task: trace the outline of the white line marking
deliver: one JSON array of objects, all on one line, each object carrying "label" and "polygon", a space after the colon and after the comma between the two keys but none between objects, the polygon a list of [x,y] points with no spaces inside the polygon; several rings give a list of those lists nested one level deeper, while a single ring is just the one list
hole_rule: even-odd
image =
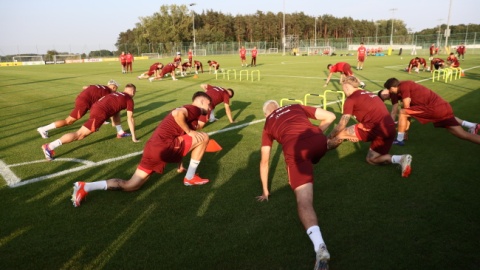
[{"label": "white line marking", "polygon": [[[9,186],[13,188],[48,179],[60,176],[74,172],[102,165],[124,159],[140,155],[144,152],[140,151],[126,155],[97,162],[72,158],[59,158],[54,160],[53,162],[58,161],[64,161],[77,162],[85,164],[85,165],[59,172],[35,178],[23,181],[12,172],[8,167],[12,167],[26,165],[43,162],[48,162],[44,160],[19,163],[11,165],[7,165],[2,161],[0,159],[0,174],[6,181]],[[236,126],[231,127],[220,130],[207,133],[209,136],[220,133],[241,128],[255,124],[265,121],[265,119],[261,119],[252,122],[243,124]],[[417,83],[425,81],[431,80],[431,78],[427,78],[420,80],[416,81]],[[480,66],[476,66],[463,70],[466,71],[473,69],[479,68]],[[329,105],[340,102],[339,100],[327,103]]]},{"label": "white line marking", "polygon": [[12,186],[20,182],[22,180],[14,174],[2,160],[0,160],[0,174],[5,180],[9,186]]}]

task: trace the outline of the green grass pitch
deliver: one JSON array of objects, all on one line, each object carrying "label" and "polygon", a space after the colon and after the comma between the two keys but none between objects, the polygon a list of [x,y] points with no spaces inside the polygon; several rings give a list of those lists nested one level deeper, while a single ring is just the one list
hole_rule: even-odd
[{"label": "green grass pitch", "polygon": [[[281,149],[275,144],[272,152],[270,176],[271,196],[269,202],[259,203],[254,199],[262,192],[259,178],[260,142],[264,116],[261,108],[265,100],[287,98],[302,99],[306,93],[322,93],[329,63],[345,61],[356,67],[355,56],[302,56],[258,55],[257,67],[241,68],[239,56],[230,56],[210,56],[198,58],[206,65],[207,60],[217,60],[225,70],[237,70],[237,80],[230,72],[230,79],[205,73],[195,79],[191,75],[172,82],[170,78],[152,83],[135,78],[155,60],[135,61],[133,74],[122,74],[120,64],[113,62],[0,68],[0,106],[2,110],[0,130],[0,156],[4,178],[0,177],[0,269],[199,269],[310,269],[314,263],[313,247],[298,218],[294,195],[289,186]],[[347,142],[325,156],[315,168],[314,202],[323,236],[331,254],[330,269],[478,269],[480,262],[480,166],[479,146],[454,137],[444,130],[413,122],[407,147],[392,146],[391,154],[410,153],[413,157],[411,177],[403,179],[397,166],[368,166],[365,159],[369,144]],[[174,165],[169,165],[163,175],[154,174],[142,189],[133,193],[97,191],[90,193],[80,208],[74,208],[70,200],[73,182],[81,180],[94,181],[116,177],[128,179],[136,168],[144,145],[160,121],[171,109],[191,102],[191,97],[202,82],[232,88],[236,93],[230,105],[236,124],[229,124],[222,105],[215,110],[218,121],[204,128],[224,149],[217,153],[206,153],[197,172],[212,181],[207,186],[185,187]],[[71,126],[51,131],[49,140],[42,139],[36,131],[37,127],[65,118],[73,107],[74,99],[85,84],[106,84],[110,78],[124,85],[131,82],[136,84],[135,113],[137,136],[142,142],[134,144],[129,138],[116,140],[114,128],[107,124],[86,139],[57,148],[57,161],[45,162],[40,146],[80,127],[88,115]],[[403,60],[398,56],[368,57],[364,70],[355,72],[367,85],[366,90],[380,90],[385,80],[392,77],[417,81],[432,89],[451,103],[457,116],[473,122],[480,122],[480,55],[467,55],[461,65],[466,71],[466,76],[448,83],[431,81],[431,73],[408,74],[403,71],[411,56],[404,55]],[[8,186],[5,175],[9,170],[26,185],[13,188]],[[245,71],[240,82],[240,70],[260,70],[260,80],[246,80]],[[88,168],[73,159],[105,163]],[[340,90],[337,74],[327,89]],[[328,109],[341,115],[337,104]],[[128,128],[123,111],[123,128]],[[159,61],[165,63],[172,61],[170,57]]]}]

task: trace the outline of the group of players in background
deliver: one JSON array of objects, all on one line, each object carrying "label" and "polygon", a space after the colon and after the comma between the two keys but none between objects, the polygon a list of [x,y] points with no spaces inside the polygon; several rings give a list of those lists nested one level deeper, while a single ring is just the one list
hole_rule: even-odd
[{"label": "group of players in background", "polygon": [[[398,155],[389,154],[392,145],[405,146],[410,126],[410,119],[414,118],[422,124],[431,123],[438,128],[444,128],[457,137],[480,145],[480,124],[463,120],[454,115],[452,107],[435,92],[413,81],[400,81],[395,78],[388,79],[384,84],[385,89],[375,93],[362,89],[366,85],[355,77],[348,62],[328,64],[329,74],[325,86],[329,83],[333,73],[341,73],[340,85],[346,97],[341,118],[330,134],[324,134],[336,118],[335,114],[324,109],[296,104],[280,107],[274,99],[266,101],[262,108],[266,118],[261,140],[260,178],[262,186],[262,195],[256,197],[258,201],[267,201],[270,195],[268,184],[270,156],[273,142],[281,144],[288,172],[288,182],[296,197],[299,217],[313,245],[316,256],[315,269],[327,269],[330,256],[322,236],[313,204],[314,165],[329,151],[336,148],[345,141],[356,142],[371,142],[366,157],[366,162],[373,165],[396,164],[400,165],[402,178],[411,175],[412,156],[408,154]],[[235,123],[230,108],[230,100],[234,95],[234,89],[202,84],[201,90],[192,95],[192,103],[175,108],[161,121],[146,144],[140,162],[129,180],[115,178],[90,182],[75,181],[72,202],[78,208],[89,192],[96,190],[129,191],[139,190],[153,173],[163,173],[167,163],[177,163],[177,173],[185,173],[183,183],[187,186],[208,184],[210,180],[199,176],[196,171],[203,156],[208,150],[210,139],[206,133],[199,131],[208,122],[216,122],[214,111],[216,105],[224,103],[226,115],[230,123]],[[122,92],[117,92],[119,84],[111,79],[106,85],[87,85],[75,101],[75,108],[65,120],[59,120],[37,129],[42,138],[48,138],[48,131],[60,127],[73,124],[90,110],[90,117],[78,131],[65,134],[55,141],[42,145],[42,150],[47,160],[55,159],[55,149],[64,144],[83,139],[96,131],[110,119],[117,132],[117,138],[131,137],[133,142],[139,142],[135,134],[135,122],[133,116],[136,86],[128,83]],[[141,74],[137,79],[161,80],[167,73],[176,81],[176,70],[180,69],[179,74],[184,77],[187,69],[194,67],[196,75],[204,70],[200,61],[193,61],[193,53],[189,50],[189,61],[182,64],[180,51],[169,64],[154,63],[147,72]],[[362,43],[358,53],[357,70],[362,70],[367,52]],[[130,133],[124,132],[121,126],[119,112],[126,109]],[[191,153],[190,163],[187,169],[183,167],[182,158]],[[387,111],[384,100],[392,100],[392,112]],[[219,66],[217,62],[208,60],[209,65],[216,72]],[[245,50],[243,46],[239,56],[244,66]],[[351,118],[358,120],[355,124],[347,126]],[[318,126],[311,124],[310,119],[319,120]],[[427,62],[414,61],[425,66]]]}]

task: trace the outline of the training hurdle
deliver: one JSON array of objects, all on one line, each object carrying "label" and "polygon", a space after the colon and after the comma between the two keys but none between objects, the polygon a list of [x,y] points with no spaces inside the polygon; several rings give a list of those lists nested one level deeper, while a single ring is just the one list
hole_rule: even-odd
[{"label": "training hurdle", "polygon": [[230,72],[233,72],[235,81],[236,80],[237,76],[236,70],[234,69],[230,70],[227,70],[227,79],[230,80]]},{"label": "training hurdle", "polygon": [[280,101],[280,106],[283,106],[283,103],[286,102],[293,103],[297,103],[303,105],[303,101],[301,100],[290,98],[282,98]]},{"label": "training hurdle", "polygon": [[254,74],[257,74],[258,81],[260,81],[260,70],[252,70],[251,73],[251,79],[253,83],[254,79]]},{"label": "training hurdle", "polygon": [[[218,73],[218,70],[215,74],[216,80],[218,80],[219,71]],[[224,80],[226,75],[228,75],[224,72],[221,72],[221,73],[223,77]]]},{"label": "training hurdle", "polygon": [[329,94],[333,94],[338,97],[339,94],[341,97],[341,99],[339,99],[341,103],[340,109],[343,114],[343,110],[345,99],[345,94],[343,91],[331,90],[324,90],[323,95],[317,94],[309,93],[304,96],[304,104],[308,106],[308,98],[314,96],[312,97],[317,97],[321,99],[320,101],[323,109],[327,110],[328,102],[328,98]]},{"label": "training hurdle", "polygon": [[432,82],[434,82],[436,77],[437,81],[441,80],[440,79],[440,75],[442,75],[442,79],[445,79],[445,83],[448,83],[448,79],[450,79],[452,82],[453,72],[450,68],[446,68],[444,69],[434,70],[432,74]]},{"label": "training hurdle", "polygon": [[246,79],[247,81],[249,76],[248,71],[249,70],[242,70],[240,71],[239,80],[242,81],[242,75],[245,74],[246,74]]},{"label": "training hurdle", "polygon": [[449,68],[453,71],[451,72],[455,72],[453,76],[454,79],[457,80],[455,79],[460,79],[463,73],[463,72],[462,68],[458,67],[454,68]]}]

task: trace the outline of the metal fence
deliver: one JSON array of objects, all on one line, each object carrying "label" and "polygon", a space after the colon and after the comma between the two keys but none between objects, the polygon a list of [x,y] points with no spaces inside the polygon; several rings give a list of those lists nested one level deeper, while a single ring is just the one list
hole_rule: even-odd
[{"label": "metal fence", "polygon": [[[259,51],[264,51],[269,52],[269,48],[277,48],[279,53],[283,53],[284,46],[280,41],[272,42],[258,41],[260,42],[202,42],[197,40],[195,45],[191,42],[179,42],[139,44],[135,43],[129,43],[121,44],[117,47],[111,44],[84,45],[77,47],[70,45],[57,45],[46,47],[36,45],[23,47],[17,46],[14,49],[15,54],[4,56],[0,56],[0,61],[5,62],[12,61],[12,57],[16,55],[34,54],[43,55],[47,58],[45,51],[54,50],[60,53],[83,54],[85,58],[93,51],[107,51],[111,55],[118,55],[120,51],[130,52],[136,56],[140,56],[143,53],[157,53],[163,56],[169,56],[173,55],[178,51],[185,53],[190,49],[199,49],[206,50],[206,55],[214,55],[237,54],[240,47],[245,45],[245,48],[250,49],[256,46]],[[337,51],[348,52],[350,45],[355,45],[362,42],[367,46],[375,46],[389,48],[391,39],[394,46],[398,48],[403,46],[407,49],[415,46],[423,50],[427,50],[433,42],[435,44],[442,49],[445,44],[445,38],[442,34],[428,35],[420,35],[410,34],[401,36],[348,37],[340,38],[322,38],[303,40],[297,38],[289,39],[285,47],[285,53],[289,54],[293,48],[317,47],[326,46],[334,47]],[[463,43],[467,45],[467,53],[472,54],[480,53],[480,49],[475,49],[480,44],[477,40],[477,32],[451,34],[448,40],[448,44],[453,47]],[[12,48],[0,47],[0,54],[6,54],[3,52],[12,51]]]}]

